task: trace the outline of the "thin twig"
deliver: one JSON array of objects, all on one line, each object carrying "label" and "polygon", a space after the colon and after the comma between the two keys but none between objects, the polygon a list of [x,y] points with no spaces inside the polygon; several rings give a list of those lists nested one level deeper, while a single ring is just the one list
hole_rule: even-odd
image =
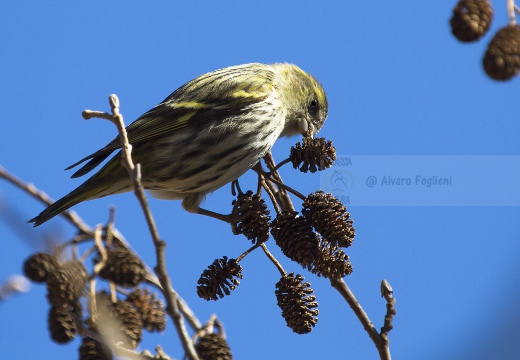
[{"label": "thin twig", "polygon": [[509,18],[509,25],[513,26],[516,25],[515,9],[517,8],[514,0],[507,0],[507,6]]},{"label": "thin twig", "polygon": [[282,266],[274,256],[270,253],[265,244],[266,243],[262,243],[261,246],[264,252],[267,256],[273,263],[277,268],[282,276],[284,276],[286,273]]},{"label": "thin twig", "polygon": [[[0,167],[0,177],[3,178],[15,186],[26,192],[37,199],[41,202],[48,206],[55,202],[49,195],[48,196],[45,192],[38,189],[31,183],[27,183],[18,178],[14,175],[10,173],[1,166]],[[77,228],[80,232],[85,233],[92,234],[92,229],[78,216],[76,212],[70,210],[66,210],[60,214]]]},{"label": "thin twig", "polygon": [[226,334],[225,329],[221,321],[217,318],[215,318],[215,326],[218,330],[221,337],[225,339],[227,339],[227,335]]},{"label": "thin twig", "polygon": [[273,169],[275,171],[279,170],[282,166],[290,162],[291,161],[290,158],[286,158],[286,159],[277,164]]},{"label": "thin twig", "polygon": [[265,177],[261,174],[259,174],[259,177],[261,177],[261,185],[266,191],[274,207],[277,214],[278,216],[281,212],[281,210],[278,203],[277,202],[274,194],[273,193],[271,188],[270,188],[265,180]]},{"label": "thin twig", "polygon": [[[276,164],[272,155],[273,154],[270,150],[263,158],[265,163],[267,167],[270,171],[271,172],[269,177],[277,180],[281,182],[283,182],[279,173],[277,170]],[[285,191],[281,190],[279,191],[283,192]]]},{"label": "thin twig", "polygon": [[97,251],[97,250],[96,246],[91,246],[91,247],[84,251],[82,255],[79,259],[83,264],[88,258],[88,257],[92,255],[93,253]]},{"label": "thin twig", "polygon": [[111,206],[110,208],[109,215],[109,220],[106,229],[106,243],[109,248],[112,245],[113,239],[113,233],[115,222],[115,207]]},{"label": "thin twig", "polygon": [[382,297],[384,297],[387,302],[387,312],[385,316],[384,325],[381,329],[380,335],[387,344],[389,342],[388,338],[388,334],[393,328],[393,318],[396,314],[395,305],[396,300],[393,296],[393,291],[391,285],[384,278],[381,283],[381,291]]},{"label": "thin twig", "polygon": [[236,261],[238,263],[246,256],[253,251],[259,247],[262,244],[258,243],[248,249],[237,258]]},{"label": "thin twig", "polygon": [[300,193],[283,185],[283,181],[279,173],[271,151],[269,151],[263,158],[265,163],[267,167],[270,171],[269,179],[276,183],[279,191],[276,194],[281,205],[283,211],[294,211],[294,207],[291,199],[287,193],[287,191],[292,191],[295,195],[300,197]]},{"label": "thin twig", "polygon": [[[290,187],[283,182],[280,175],[276,169],[274,159],[271,152],[269,152],[264,156],[264,160],[270,172],[266,172],[261,166],[256,166],[252,169],[261,174],[265,177],[266,183],[270,188],[272,192],[276,195],[277,199],[281,206],[283,211],[294,211],[294,207],[292,201],[287,193],[287,191],[293,194],[299,198],[305,201],[305,196],[296,190]],[[271,182],[275,183],[278,187],[278,191],[275,191],[273,185],[269,183]]]},{"label": "thin twig", "polygon": [[187,304],[184,299],[179,296],[177,297],[178,301],[178,304],[180,312],[184,315],[184,317],[190,325],[192,329],[196,331],[202,327],[201,323],[190,307]]},{"label": "thin twig", "polygon": [[96,294],[96,279],[97,278],[93,277],[89,280],[89,292],[88,311],[91,317],[92,323],[96,323],[98,315],[97,307]]},{"label": "thin twig", "polygon": [[331,284],[343,297],[349,305],[374,343],[379,353],[381,360],[391,360],[391,357],[389,349],[388,342],[383,340],[366,313],[363,309],[358,301],[343,279],[330,279]]},{"label": "thin twig", "polygon": [[100,261],[95,264],[93,268],[93,274],[91,275],[91,279],[97,276],[101,270],[105,265],[108,258],[108,254],[103,244],[102,239],[101,233],[102,231],[102,227],[103,226],[99,225],[95,228],[94,235],[94,240],[96,248],[101,257]]},{"label": "thin twig", "polygon": [[226,340],[226,334],[223,325],[218,319],[216,314],[211,314],[210,319],[195,332],[191,340],[195,343],[199,338],[204,336],[210,334],[214,333],[214,329],[217,328],[221,337]]},{"label": "thin twig", "polygon": [[274,207],[277,214],[281,214],[280,204],[279,204],[275,194],[277,191],[272,182],[269,181],[266,177],[266,175],[271,175],[265,171],[262,165],[260,161],[252,168],[258,175],[258,185],[259,189],[256,193],[260,193],[262,186],[266,191]]},{"label": "thin twig", "polygon": [[165,256],[165,251],[166,243],[160,237],[155,222],[151,213],[141,180],[140,166],[133,163],[131,156],[131,150],[132,146],[129,142],[124,123],[123,117],[119,110],[119,100],[115,94],[109,96],[112,115],[106,113],[95,111],[85,110],[82,114],[85,119],[89,119],[95,117],[109,120],[117,126],[122,149],[121,152],[121,160],[122,164],[126,169],[134,184],[134,192],[140,204],[146,220],[156,251],[156,262],[155,272],[161,284],[167,304],[167,311],[171,317],[176,328],[187,357],[191,360],[199,360],[192,342],[188,335],[178,304],[178,296],[171,286],[171,281],[167,272]]},{"label": "thin twig", "polygon": [[201,328],[198,332],[197,334],[194,334],[194,338],[201,337],[205,335],[210,334],[214,332],[215,322],[217,321],[217,317],[216,314],[211,314],[209,319]]},{"label": "thin twig", "polygon": [[[259,196],[261,196],[262,187],[263,187],[262,183],[266,181],[262,180],[264,179],[263,175],[261,173],[257,173],[258,178],[257,185],[257,189],[256,194]],[[257,165],[260,164],[259,162]],[[274,206],[274,203],[273,204]]]},{"label": "thin twig", "polygon": [[[285,184],[279,180],[276,179],[271,177],[266,177],[266,181],[271,181],[276,184],[279,188],[287,191],[293,194],[302,200],[305,200],[306,198],[305,196],[296,190]],[[284,209],[284,211],[289,210],[294,210],[294,206],[293,206],[291,201],[289,201],[290,206],[286,206],[288,207],[288,209]],[[277,193],[279,196],[283,196],[284,200],[286,195],[280,195],[280,194],[279,190]],[[269,173],[265,172],[261,173],[265,176],[269,175]],[[289,198],[288,195],[287,198]]]},{"label": "thin twig", "polygon": [[[59,214],[62,216],[78,229],[78,234],[70,242],[66,242],[58,246],[57,251],[61,251],[61,249],[70,245],[79,243],[91,240],[94,235],[94,230],[87,224],[83,220],[75,211],[67,210]],[[0,178],[3,178],[15,186],[24,191],[38,200],[48,206],[54,203],[53,199],[43,191],[39,189],[34,185],[18,178],[14,175],[10,173],[0,165]],[[113,234],[114,238],[125,244],[124,237],[114,228]]]}]

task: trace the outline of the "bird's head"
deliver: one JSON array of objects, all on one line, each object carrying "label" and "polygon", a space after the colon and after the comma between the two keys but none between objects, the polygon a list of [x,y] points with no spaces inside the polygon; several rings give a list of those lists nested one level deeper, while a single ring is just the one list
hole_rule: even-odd
[{"label": "bird's head", "polygon": [[277,77],[280,79],[280,91],[281,97],[287,111],[286,115],[284,128],[280,136],[291,136],[299,134],[306,136],[314,136],[322,127],[327,117],[328,111],[328,105],[326,95],[324,90],[320,83],[313,77],[296,66],[291,64],[274,64],[273,66],[279,73]]}]

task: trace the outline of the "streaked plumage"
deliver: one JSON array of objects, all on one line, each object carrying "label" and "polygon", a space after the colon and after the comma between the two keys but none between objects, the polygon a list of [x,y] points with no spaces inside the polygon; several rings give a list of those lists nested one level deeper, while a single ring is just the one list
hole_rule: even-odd
[{"label": "streaked plumage", "polygon": [[[205,195],[238,178],[257,163],[270,149],[279,137],[304,134],[309,130],[313,135],[320,129],[327,115],[327,99],[322,87],[315,79],[293,64],[279,64],[267,65],[255,63],[221,69],[203,75],[183,85],[158,105],[144,114],[126,128],[131,145],[133,161],[141,164],[142,183],[155,197],[163,199],[183,199],[182,205],[187,211],[196,212]],[[117,154],[105,164],[97,173],[76,189],[50,206],[31,221],[37,226],[63,211],[83,201],[132,190],[132,184]],[[68,169],[87,161],[72,177],[79,177],[91,171],[107,158],[112,152],[121,148],[118,136],[103,148],[72,165]]]}]

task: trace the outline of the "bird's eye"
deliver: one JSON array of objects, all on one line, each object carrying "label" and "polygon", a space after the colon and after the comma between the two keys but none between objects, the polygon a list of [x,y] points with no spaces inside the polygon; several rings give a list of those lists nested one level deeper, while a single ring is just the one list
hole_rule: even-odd
[{"label": "bird's eye", "polygon": [[317,109],[318,107],[318,100],[316,99],[312,99],[310,102],[309,107],[312,109]]}]

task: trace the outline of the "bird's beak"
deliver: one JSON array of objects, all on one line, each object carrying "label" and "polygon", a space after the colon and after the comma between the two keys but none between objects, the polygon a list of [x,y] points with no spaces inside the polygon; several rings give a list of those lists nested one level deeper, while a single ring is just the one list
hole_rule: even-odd
[{"label": "bird's beak", "polygon": [[312,123],[307,119],[303,120],[305,121],[302,121],[301,131],[301,135],[304,137],[309,137],[313,138],[316,132],[314,127]]}]

